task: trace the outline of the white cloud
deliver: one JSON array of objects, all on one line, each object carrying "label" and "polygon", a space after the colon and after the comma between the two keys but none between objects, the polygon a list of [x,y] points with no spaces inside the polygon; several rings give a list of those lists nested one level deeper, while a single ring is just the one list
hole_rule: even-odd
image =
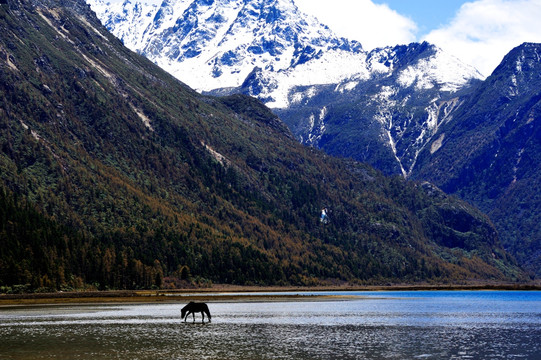
[{"label": "white cloud", "polygon": [[317,17],[319,21],[330,27],[336,33],[340,36],[359,41],[365,50],[370,50],[377,47],[392,46],[399,44],[406,44],[416,40],[417,25],[410,19],[391,9],[385,4],[381,5],[375,4],[370,0],[294,0],[300,10]]},{"label": "white cloud", "polygon": [[437,45],[448,52],[458,57],[463,61],[474,66],[487,77],[510,50],[524,42],[541,42],[540,22],[541,18],[541,0],[480,0],[464,4],[457,13],[454,19],[447,25],[431,32],[422,39]]}]

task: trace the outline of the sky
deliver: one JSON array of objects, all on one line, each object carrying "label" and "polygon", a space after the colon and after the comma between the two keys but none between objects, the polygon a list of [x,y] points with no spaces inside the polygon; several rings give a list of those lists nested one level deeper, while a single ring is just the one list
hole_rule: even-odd
[{"label": "sky", "polygon": [[[428,41],[476,68],[485,76],[489,75],[511,49],[525,42],[541,42],[541,0],[360,0],[294,0],[300,10],[315,16],[340,36],[359,41],[367,52],[377,47],[391,46],[415,42]],[[160,4],[163,0],[139,0],[143,2]],[[123,0],[109,0],[115,2]]]}]

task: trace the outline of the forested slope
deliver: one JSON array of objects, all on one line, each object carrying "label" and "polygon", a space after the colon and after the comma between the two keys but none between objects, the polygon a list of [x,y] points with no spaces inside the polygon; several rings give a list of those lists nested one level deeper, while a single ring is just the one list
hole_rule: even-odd
[{"label": "forested slope", "polygon": [[[386,177],[366,165],[333,158],[297,143],[282,122],[258,101],[244,96],[217,98],[201,96],[125,47],[102,27],[84,1],[31,0],[9,1],[0,6],[0,166],[1,175],[0,286],[30,290],[91,287],[103,288],[141,288],[177,286],[185,281],[207,281],[245,284],[310,284],[348,281],[364,283],[433,281],[520,280],[525,276],[501,247],[495,229],[482,213],[426,183],[413,183]],[[329,221],[323,224],[319,219],[322,208],[328,208]]]}]

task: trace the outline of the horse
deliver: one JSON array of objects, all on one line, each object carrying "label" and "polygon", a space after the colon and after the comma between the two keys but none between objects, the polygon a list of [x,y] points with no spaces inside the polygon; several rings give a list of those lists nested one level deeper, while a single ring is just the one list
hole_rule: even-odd
[{"label": "horse", "polygon": [[185,322],[190,313],[193,315],[193,320],[195,323],[195,313],[199,311],[202,315],[202,322],[204,322],[205,314],[206,313],[208,317],[209,322],[211,322],[211,315],[208,307],[206,303],[201,303],[189,302],[188,304],[181,309],[181,319],[184,319]]}]

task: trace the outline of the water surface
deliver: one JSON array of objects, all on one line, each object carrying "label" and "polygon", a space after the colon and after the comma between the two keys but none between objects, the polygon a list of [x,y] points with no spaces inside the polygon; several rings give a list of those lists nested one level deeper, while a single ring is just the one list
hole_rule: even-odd
[{"label": "water surface", "polygon": [[541,292],[471,291],[417,291],[413,292],[349,292],[332,294],[354,295],[360,298],[346,301],[220,302],[219,295],[209,306],[213,317],[211,323],[201,324],[199,314],[196,323],[189,321],[185,323],[180,320],[180,309],[183,304],[45,306],[0,308],[0,359],[417,359],[541,359]]}]

